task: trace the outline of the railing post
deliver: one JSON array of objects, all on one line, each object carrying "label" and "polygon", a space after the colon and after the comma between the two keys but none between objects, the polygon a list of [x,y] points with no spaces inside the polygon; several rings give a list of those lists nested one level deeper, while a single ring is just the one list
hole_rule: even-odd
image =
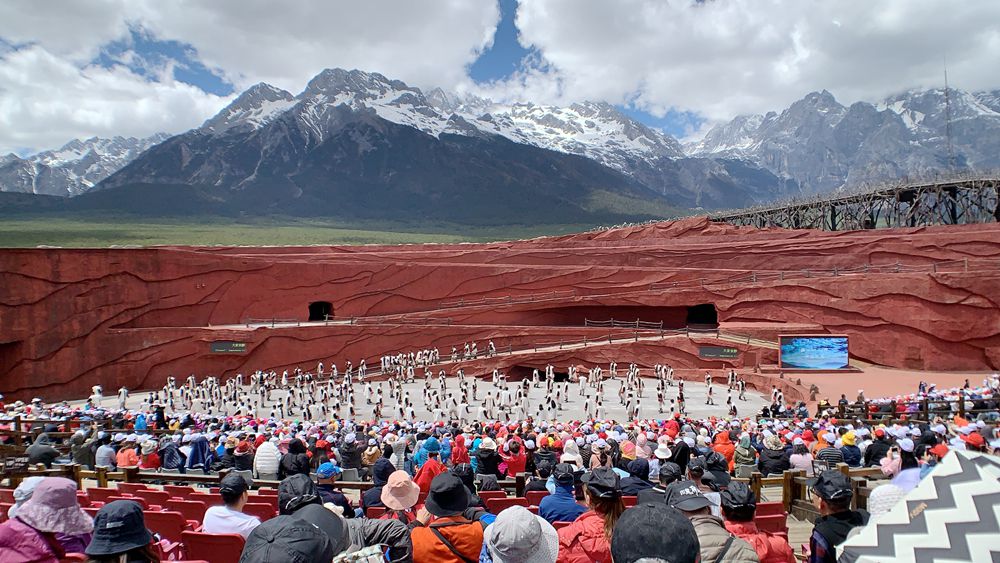
[{"label": "railing post", "polygon": [[758,502],[762,501],[761,496],[762,485],[761,481],[762,475],[759,471],[753,471],[750,476],[749,486],[754,495],[754,497],[758,499]]},{"label": "railing post", "polygon": [[518,473],[515,477],[515,496],[522,497],[525,489],[525,473]]},{"label": "railing post", "polygon": [[785,512],[790,514],[791,510],[792,499],[794,487],[794,479],[800,470],[787,470],[783,472],[782,500]]},{"label": "railing post", "polygon": [[72,479],[76,484],[78,490],[83,490],[82,479],[81,473],[83,466],[79,464],[72,464]]},{"label": "railing post", "polygon": [[108,479],[107,475],[108,471],[107,467],[97,467],[95,472],[96,474],[96,479],[98,483],[98,487],[102,488],[106,488],[108,485]]},{"label": "railing post", "polygon": [[21,416],[17,414],[14,418],[14,429],[15,431],[14,436],[16,446],[23,446],[22,429]]},{"label": "railing post", "polygon": [[128,483],[132,483],[139,482],[139,467],[127,467],[123,468],[124,478],[124,482]]}]

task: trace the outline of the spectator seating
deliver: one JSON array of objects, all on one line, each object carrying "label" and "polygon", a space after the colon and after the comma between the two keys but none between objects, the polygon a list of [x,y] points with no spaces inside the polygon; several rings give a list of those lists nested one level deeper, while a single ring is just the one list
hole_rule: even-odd
[{"label": "spectator seating", "polygon": [[276,516],[277,512],[276,508],[270,504],[248,502],[244,506],[242,511],[247,514],[255,516],[259,518],[262,523]]},{"label": "spectator seating", "polygon": [[637,496],[622,496],[623,503],[626,508],[635,506],[637,503]]},{"label": "spectator seating", "polygon": [[189,531],[183,531],[182,535],[186,556],[196,558],[208,560],[214,563],[239,563],[245,541],[240,534],[211,534]]},{"label": "spectator seating", "polygon": [[534,506],[538,506],[543,498],[550,494],[546,491],[529,491],[525,493],[525,496],[529,502],[529,504]]},{"label": "spectator seating", "polygon": [[165,539],[171,542],[182,542],[182,532],[188,530],[197,532],[198,524],[185,519],[181,513],[174,511],[149,511],[144,514],[145,521],[147,528],[154,532],[159,534],[161,538]]},{"label": "spectator seating", "polygon": [[193,488],[189,486],[163,485],[163,490],[168,493],[169,493],[171,497],[178,498],[186,498],[188,494],[195,492]]},{"label": "spectator seating", "polygon": [[5,503],[9,503],[13,504],[15,501],[13,494],[13,489],[3,488],[5,489],[0,489],[0,502]]},{"label": "spectator seating", "polygon": [[366,510],[366,517],[370,518],[375,519],[379,518],[386,513],[387,509],[384,507],[368,507]]},{"label": "spectator seating", "polygon": [[511,506],[522,506],[526,507],[530,504],[526,498],[522,497],[503,497],[499,498],[492,498],[482,499],[488,511],[493,514],[498,514],[503,510]]},{"label": "spectator seating", "polygon": [[123,500],[132,501],[137,503],[141,505],[144,510],[148,510],[150,507],[148,502],[144,499],[137,497],[127,496],[108,496],[106,502],[111,502],[119,500]]},{"label": "spectator seating", "polygon": [[148,490],[137,490],[134,494],[135,497],[144,499],[151,505],[158,505],[162,506],[165,502],[171,498],[170,494],[166,492],[150,489]]},{"label": "spectator seating", "polygon": [[487,499],[496,498],[505,498],[507,494],[503,491],[481,491],[477,493],[481,500],[485,503]]},{"label": "spectator seating", "polygon": [[194,521],[200,524],[208,507],[205,503],[197,501],[170,499],[165,504],[165,509],[180,512],[186,520]]},{"label": "spectator seating", "polygon": [[151,490],[146,484],[142,483],[126,483],[118,483],[117,488],[121,493],[126,493],[134,495],[139,491],[144,491]]},{"label": "spectator seating", "polygon": [[776,534],[783,534],[787,537],[788,530],[787,525],[787,516],[783,514],[778,515],[760,516],[755,516],[754,521],[760,531],[768,532]]},{"label": "spectator seating", "polygon": [[257,490],[257,495],[278,496],[278,491],[275,489],[263,487]]},{"label": "spectator seating", "polygon": [[109,497],[118,497],[122,496],[122,493],[116,489],[112,488],[106,488],[94,487],[86,490],[88,496],[91,501],[100,501],[106,504]]}]

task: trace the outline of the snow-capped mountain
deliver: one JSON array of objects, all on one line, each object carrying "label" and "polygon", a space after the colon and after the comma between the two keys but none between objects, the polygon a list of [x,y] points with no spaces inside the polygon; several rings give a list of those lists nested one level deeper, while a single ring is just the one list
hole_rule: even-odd
[{"label": "snow-capped mountain", "polygon": [[[859,102],[845,108],[828,91],[813,92],[780,113],[770,112],[764,115],[745,115],[711,129],[702,140],[684,147],[691,156],[745,159],[782,177],[796,180],[804,192],[817,193],[862,183],[893,180],[905,177],[922,177],[962,170],[991,170],[1000,168],[1000,91],[976,93],[949,88],[947,104],[944,89],[910,91],[889,97],[876,104]],[[947,129],[951,134],[951,154],[949,158]]]},{"label": "snow-capped mountain", "polygon": [[95,138],[71,141],[59,149],[41,152],[25,158],[11,154],[0,157],[0,191],[63,196],[72,196],[85,192],[134,159],[147,149],[166,139],[170,136],[161,133],[141,139],[131,137]]}]

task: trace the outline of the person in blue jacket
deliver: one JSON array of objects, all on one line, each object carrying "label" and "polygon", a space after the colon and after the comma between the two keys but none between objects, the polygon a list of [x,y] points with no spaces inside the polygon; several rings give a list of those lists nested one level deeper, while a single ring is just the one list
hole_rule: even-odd
[{"label": "person in blue jacket", "polygon": [[555,492],[543,498],[539,505],[539,515],[550,523],[559,522],[573,522],[582,514],[587,511],[587,507],[578,504],[575,498],[575,483],[574,466],[564,463],[556,464],[552,477],[555,482]]}]

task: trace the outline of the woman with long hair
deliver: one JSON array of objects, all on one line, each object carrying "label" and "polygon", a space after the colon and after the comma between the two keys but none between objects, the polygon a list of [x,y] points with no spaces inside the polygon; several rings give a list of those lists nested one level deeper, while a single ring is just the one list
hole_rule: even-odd
[{"label": "woman with long hair", "polygon": [[559,530],[559,550],[557,563],[570,563],[611,562],[610,543],[614,528],[620,516],[625,510],[620,483],[620,478],[612,468],[598,467],[583,477],[585,502],[589,510],[580,515],[572,524]]}]

